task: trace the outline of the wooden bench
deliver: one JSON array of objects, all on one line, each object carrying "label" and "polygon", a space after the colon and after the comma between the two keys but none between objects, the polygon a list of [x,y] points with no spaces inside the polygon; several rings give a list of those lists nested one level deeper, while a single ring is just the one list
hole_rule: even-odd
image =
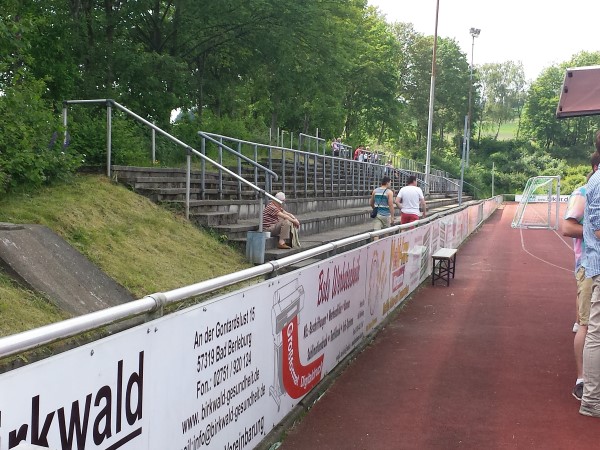
[{"label": "wooden bench", "polygon": [[450,275],[454,278],[455,274],[455,270],[457,249],[445,248],[440,248],[432,255],[433,267],[431,278],[432,278],[432,286],[434,285],[436,280],[440,279],[446,281],[446,286],[449,286],[450,282]]}]

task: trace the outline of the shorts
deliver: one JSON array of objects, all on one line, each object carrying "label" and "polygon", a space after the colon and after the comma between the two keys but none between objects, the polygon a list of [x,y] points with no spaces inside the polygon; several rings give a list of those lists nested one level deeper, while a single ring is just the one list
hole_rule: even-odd
[{"label": "shorts", "polygon": [[585,271],[584,267],[580,267],[576,273],[577,289],[577,300],[578,322],[580,325],[587,326],[589,322],[592,292],[593,280],[585,277]]},{"label": "shorts", "polygon": [[378,214],[375,219],[374,227],[374,231],[375,231],[387,228],[391,226],[391,216],[386,216],[380,215]]},{"label": "shorts", "polygon": [[412,214],[404,213],[402,212],[400,216],[401,220],[401,224],[405,224],[413,222],[419,220],[420,216],[416,214]]}]

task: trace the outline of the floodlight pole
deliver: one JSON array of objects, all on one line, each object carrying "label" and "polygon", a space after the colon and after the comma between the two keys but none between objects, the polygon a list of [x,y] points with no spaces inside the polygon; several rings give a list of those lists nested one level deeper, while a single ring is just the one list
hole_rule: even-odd
[{"label": "floodlight pole", "polygon": [[474,44],[475,38],[478,37],[481,31],[480,29],[470,28],[470,33],[472,37],[472,50],[471,54],[470,75],[469,89],[468,106],[468,122],[467,133],[466,164],[467,168],[469,164],[470,146],[471,129],[472,115],[472,98],[473,76],[473,66]]},{"label": "floodlight pole", "polygon": [[462,205],[462,199],[464,179],[465,160],[466,150],[466,144],[467,126],[468,116],[465,116],[464,129],[464,133],[462,149],[461,166],[461,171],[459,188],[458,195],[458,202],[459,206]]},{"label": "floodlight pole", "polygon": [[428,195],[430,190],[430,171],[431,149],[432,133],[433,113],[435,90],[436,62],[437,38],[439,7],[439,0],[436,0],[436,9],[435,26],[433,48],[432,61],[431,80],[430,91],[429,108],[428,123],[427,146],[425,173],[425,187],[426,195]]}]

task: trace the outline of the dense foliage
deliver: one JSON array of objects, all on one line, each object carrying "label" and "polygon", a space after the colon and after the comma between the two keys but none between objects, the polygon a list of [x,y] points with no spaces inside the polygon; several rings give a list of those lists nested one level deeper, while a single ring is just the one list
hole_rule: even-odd
[{"label": "dense foliage", "polygon": [[[111,98],[184,139],[193,140],[198,129],[263,141],[269,137],[269,128],[313,134],[315,129],[329,139],[340,136],[350,145],[366,144],[424,161],[426,145],[433,37],[416,32],[410,23],[387,23],[384,17],[364,0],[232,0],[222,1],[188,0],[89,1],[75,0],[4,0],[0,26],[0,193],[22,185],[35,186],[66,177],[81,164],[102,164],[105,158],[105,118],[101,107],[73,106],[66,140],[59,115],[64,99]],[[481,194],[489,193],[491,166],[495,163],[497,192],[518,190],[527,177],[541,170],[570,175],[565,159],[584,166],[598,120],[591,118],[558,121],[553,117],[565,67],[598,64],[600,53],[582,53],[561,65],[549,68],[527,88],[521,63],[510,62],[476,67],[471,79],[469,62],[454,39],[438,38],[432,163],[456,176],[459,172],[463,129],[470,88],[473,94],[472,160],[465,175]],[[148,132],[115,113],[114,156],[117,163],[140,164],[148,161]],[[518,122],[517,140],[498,145],[496,141],[503,123]],[[162,163],[176,163],[179,157],[167,144],[159,143]],[[181,109],[180,121],[175,125],[169,120],[174,109]]]}]

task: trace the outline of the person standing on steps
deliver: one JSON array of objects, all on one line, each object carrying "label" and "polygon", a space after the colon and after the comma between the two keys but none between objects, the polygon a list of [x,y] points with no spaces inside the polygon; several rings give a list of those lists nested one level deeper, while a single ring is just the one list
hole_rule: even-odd
[{"label": "person standing on steps", "polygon": [[389,176],[384,176],[381,181],[381,185],[372,191],[370,202],[370,206],[373,208],[377,207],[377,214],[375,218],[374,230],[375,231],[390,227],[394,222],[394,210],[393,191],[390,187],[391,180]]},{"label": "person standing on steps", "polygon": [[293,226],[299,228],[300,224],[299,220],[292,214],[284,210],[284,205],[286,197],[284,192],[279,192],[274,196],[283,203],[280,204],[275,201],[270,201],[265,208],[263,212],[263,230],[271,233],[271,234],[279,237],[277,249],[288,249],[292,248],[287,244],[291,237],[291,227]]},{"label": "person standing on steps", "polygon": [[413,222],[425,217],[426,215],[426,204],[422,190],[417,185],[417,179],[415,175],[410,175],[407,181],[407,185],[401,188],[396,199],[396,203],[401,212],[400,217],[401,224],[405,224]]}]

